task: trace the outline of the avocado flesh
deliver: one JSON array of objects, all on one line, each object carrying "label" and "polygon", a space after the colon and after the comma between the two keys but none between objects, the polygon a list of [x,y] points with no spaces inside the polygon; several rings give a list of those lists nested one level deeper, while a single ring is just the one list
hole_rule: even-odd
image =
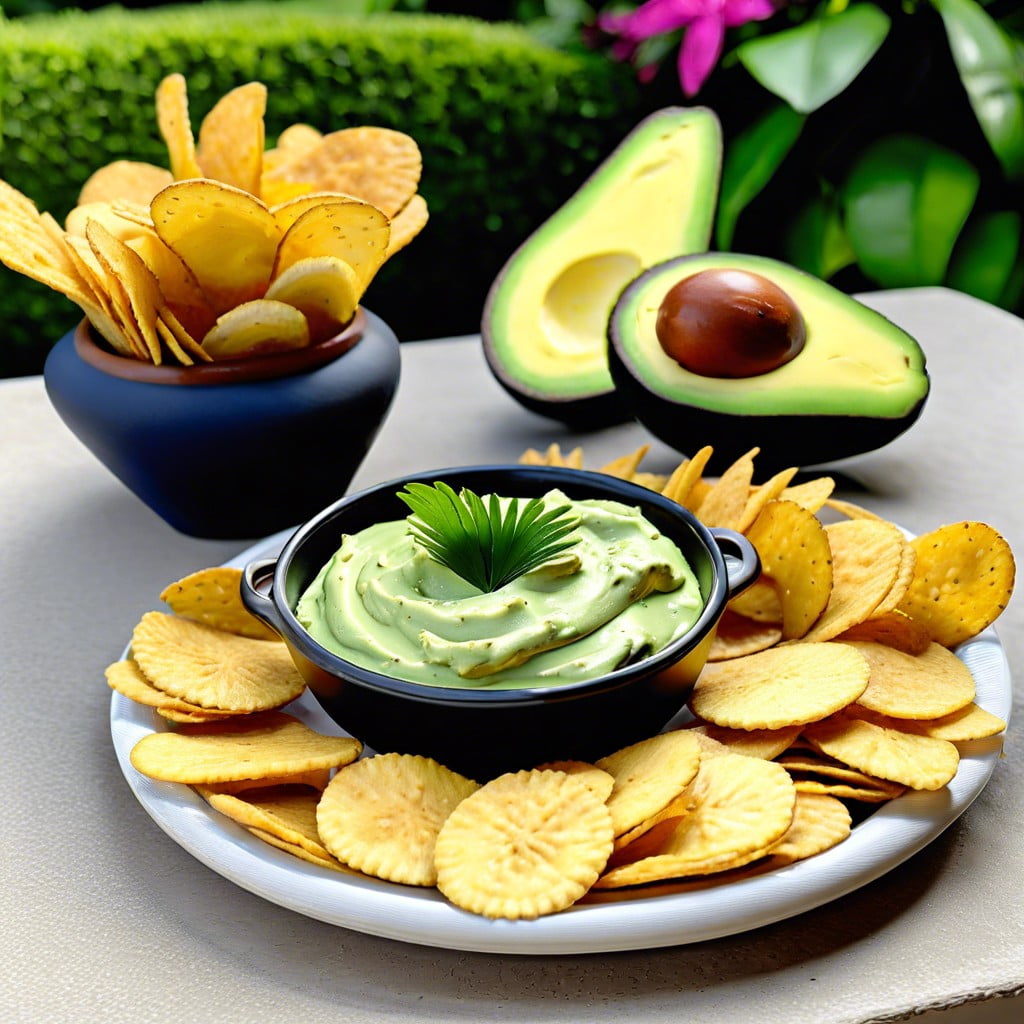
[{"label": "avocado flesh", "polygon": [[[907,429],[920,413],[929,391],[924,353],[914,339],[883,316],[817,278],[772,259],[737,254],[707,253],[661,264],[645,272],[622,293],[609,323],[609,355],[614,377],[634,415],[662,440],[684,452],[709,444],[715,448],[718,464],[760,445],[759,466],[811,465],[879,448]],[[686,370],[662,350],[654,327],[661,301],[672,286],[694,273],[713,268],[741,269],[763,276],[787,292],[803,315],[807,333],[804,348],[793,360],[767,373],[745,378],[708,377]]]},{"label": "avocado flesh", "polygon": [[487,360],[499,381],[528,407],[566,422],[612,415],[615,404],[614,387],[607,364],[606,339],[608,317],[619,294],[643,269],[668,258],[706,249],[712,228],[721,156],[720,128],[714,113],[703,108],[666,108],[643,120],[576,192],[516,250],[494,282],[485,305],[481,330]]}]

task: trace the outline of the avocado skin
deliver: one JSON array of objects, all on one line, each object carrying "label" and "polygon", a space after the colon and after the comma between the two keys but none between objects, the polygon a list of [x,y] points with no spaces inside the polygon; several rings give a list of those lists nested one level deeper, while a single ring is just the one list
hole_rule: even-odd
[{"label": "avocado skin", "polygon": [[[635,419],[662,442],[687,456],[707,444],[715,451],[707,466],[712,473],[721,472],[739,457],[757,446],[757,470],[770,474],[787,467],[819,466],[881,448],[908,430],[919,417],[930,393],[930,378],[924,366],[924,356],[912,338],[876,312],[810,274],[774,260],[737,254],[704,253],[676,258],[647,269],[624,289],[609,319],[607,353],[610,372],[621,400],[631,409]],[[771,414],[719,411],[686,401],[683,395],[669,397],[651,390],[631,362],[629,348],[623,339],[621,324],[628,319],[628,303],[664,272],[678,269],[681,277],[703,268],[708,260],[720,261],[724,258],[732,266],[762,274],[783,287],[810,287],[835,294],[835,302],[852,307],[902,336],[921,355],[919,378],[924,384],[920,398],[899,416],[831,413],[776,412]],[[787,277],[774,277],[772,270]],[[802,352],[793,363],[804,357]]]}]

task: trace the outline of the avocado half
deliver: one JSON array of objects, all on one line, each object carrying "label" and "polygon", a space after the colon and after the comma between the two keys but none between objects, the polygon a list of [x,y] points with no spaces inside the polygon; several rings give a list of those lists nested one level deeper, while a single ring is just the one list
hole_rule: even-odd
[{"label": "avocado half", "polygon": [[716,115],[706,108],[669,108],[658,111],[641,121],[570,198],[519,246],[496,277],[485,302],[481,330],[485,356],[495,377],[509,393],[530,410],[579,428],[597,427],[629,419],[630,413],[618,399],[607,363],[606,340],[609,313],[622,289],[646,268],[674,256],[707,250],[713,224],[721,162],[721,129]]},{"label": "avocado half", "polygon": [[[707,444],[715,448],[711,468],[720,470],[753,447],[759,447],[758,468],[770,472],[790,466],[818,465],[880,448],[908,429],[921,413],[931,386],[920,344],[885,317],[812,275],[770,258],[730,253],[706,253],[662,262],[638,276],[622,293],[611,314],[608,333],[608,364],[619,392],[637,420],[659,439],[686,455]],[[711,269],[739,269],[765,278],[787,293],[803,316],[806,334],[802,350],[788,362],[772,370],[749,377],[706,376],[686,369],[663,351],[656,332],[657,314],[668,291],[692,274]]]}]

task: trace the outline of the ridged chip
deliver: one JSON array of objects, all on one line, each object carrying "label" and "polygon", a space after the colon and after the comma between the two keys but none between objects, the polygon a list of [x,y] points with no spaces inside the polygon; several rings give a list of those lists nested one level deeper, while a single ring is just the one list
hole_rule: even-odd
[{"label": "ridged chip", "polygon": [[532,919],[568,908],[589,890],[603,869],[612,850],[613,831],[610,811],[580,778],[553,771],[522,771],[503,775],[484,785],[455,809],[440,830],[435,851],[438,889],[455,905],[490,918]]},{"label": "ridged chip", "polygon": [[965,521],[947,525],[917,537],[911,542],[917,556],[914,578],[898,607],[926,627],[934,641],[951,648],[973,637],[989,626],[1004,610],[1013,591],[1015,579],[1015,562],[1009,544],[996,530],[984,523]]},{"label": "ridged chip", "polygon": [[602,802],[607,801],[615,785],[615,780],[612,775],[594,765],[587,762],[571,760],[549,762],[536,766],[536,770],[545,770],[560,771],[577,778],[585,784]]},{"label": "ridged chip", "polygon": [[478,788],[476,783],[423,756],[389,753],[361,760],[337,773],[322,795],[317,811],[318,831],[326,847],[335,858],[363,873],[394,882],[423,886],[434,885],[437,877],[434,862],[434,849],[440,828],[456,806]]},{"label": "ridged chip", "polygon": [[837,845],[850,835],[852,828],[851,816],[846,806],[834,796],[797,791],[793,820],[788,830],[770,852],[770,868],[778,868],[817,855]]},{"label": "ridged chip", "polygon": [[975,695],[975,682],[970,670],[956,655],[934,642],[921,654],[911,655],[881,644],[868,642],[852,642],[851,646],[866,658],[870,666],[869,685],[857,699],[858,704],[870,710],[899,719],[932,719],[954,713],[972,702]]},{"label": "ridged chip", "polygon": [[257,640],[225,632],[204,624],[161,612],[146,612],[136,626],[132,638],[132,654],[143,672],[153,685],[176,697],[201,707],[241,712],[253,712],[280,707],[299,696],[305,685],[284,645],[278,641]]},{"label": "ridged chip", "polygon": [[677,730],[660,734],[621,749],[596,761],[596,766],[614,777],[615,783],[607,802],[616,836],[625,833],[665,808],[696,776],[700,762],[700,747],[695,736],[686,731]]},{"label": "ridged chip", "polygon": [[903,550],[907,542],[898,527],[888,522],[858,519],[842,521],[825,526],[832,554],[833,586],[829,601],[823,613],[805,636],[806,640],[830,640],[855,625],[871,617],[896,582],[903,564]]},{"label": "ridged chip", "polygon": [[774,648],[740,659],[706,665],[696,683],[689,705],[695,715],[716,725],[738,729],[776,729],[820,720],[854,702],[868,685],[869,667],[865,658],[850,645],[832,643],[795,643]]},{"label": "ridged chip", "polygon": [[702,723],[692,728],[698,733],[721,744],[731,752],[771,760],[780,755],[794,743],[802,730],[802,725],[798,724],[775,729],[759,729],[749,730],[725,728],[709,723]]},{"label": "ridged chip", "polygon": [[136,743],[130,754],[131,764],[142,774],[165,781],[199,785],[292,774],[316,769],[341,767],[353,761],[362,752],[362,743],[352,738],[319,734],[294,717],[280,712],[266,712],[261,714],[232,718],[221,722],[181,726],[178,730],[148,734]]},{"label": "ridged chip", "polygon": [[883,727],[848,714],[840,713],[806,728],[803,736],[815,749],[865,773],[919,790],[936,790],[950,782],[957,772],[960,755],[955,745],[948,741]]},{"label": "ridged chip", "polygon": [[853,641],[869,641],[883,644],[909,654],[919,654],[924,652],[932,641],[926,627],[900,610],[893,610],[881,615],[875,613],[868,619],[851,627],[838,635],[835,639],[846,642]]},{"label": "ridged chip", "polygon": [[175,179],[168,170],[148,163],[121,159],[113,161],[100,167],[87,178],[80,191],[77,202],[79,206],[94,203],[111,203],[119,200],[147,204],[160,189],[170,184]]},{"label": "ridged chip", "polygon": [[834,574],[830,541],[826,530],[811,512],[791,501],[777,500],[767,504],[746,534],[757,550],[761,561],[762,573],[776,584],[781,604],[783,637],[787,639],[797,639],[806,636],[828,605],[833,589]]},{"label": "ridged chip", "polygon": [[266,109],[267,87],[259,82],[250,82],[230,90],[219,99],[201,122],[196,157],[205,177],[215,179],[258,196],[260,191],[265,140],[264,114]]},{"label": "ridged chip", "polygon": [[254,836],[269,845],[309,863],[345,874],[354,875],[359,874],[328,855],[327,857],[323,857],[310,851],[299,844],[291,843],[274,834],[255,827],[247,827],[249,832]]},{"label": "ridged chip", "polygon": [[997,735],[1006,729],[1006,722],[975,703],[971,703],[951,714],[932,719],[921,719],[911,720],[892,718],[867,711],[856,705],[849,710],[856,716],[886,727],[956,743],[988,738]]},{"label": "ridged chip", "polygon": [[[137,703],[152,707],[160,712],[174,712],[181,716],[204,715],[211,717],[227,717],[238,713],[216,709],[205,709],[195,704],[179,699],[156,687],[149,681],[134,659],[125,659],[109,665],[105,671],[105,677],[111,689]],[[179,721],[191,721],[190,717],[164,716]]]},{"label": "ridged chip", "polygon": [[871,803],[885,802],[901,795],[906,791],[907,786],[866,774],[809,747],[784,754],[777,759],[789,772],[799,792],[833,795],[838,799],[848,799]]},{"label": "ridged chip", "polygon": [[792,781],[781,764],[729,752],[703,759],[693,786],[694,809],[663,829],[654,829],[615,853],[607,870],[596,883],[596,888],[613,888],[725,870],[747,864],[761,856],[786,833],[793,820],[796,794]]},{"label": "ridged chip", "polygon": [[744,656],[772,647],[782,639],[782,626],[772,623],[758,622],[740,615],[727,608],[719,620],[708,656],[708,662],[722,661]]},{"label": "ridged chip", "polygon": [[255,639],[278,640],[278,635],[245,608],[240,595],[242,571],[236,568],[222,566],[198,570],[166,586],[159,596],[178,616],[206,624],[220,630]]},{"label": "ridged chip", "polygon": [[417,194],[410,198],[409,202],[390,220],[390,233],[387,252],[388,259],[409,244],[423,229],[429,221],[429,210],[425,199],[421,195]]}]

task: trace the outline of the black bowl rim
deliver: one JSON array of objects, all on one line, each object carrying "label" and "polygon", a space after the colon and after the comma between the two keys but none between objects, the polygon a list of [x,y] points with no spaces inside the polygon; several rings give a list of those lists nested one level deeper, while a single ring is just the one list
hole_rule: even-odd
[{"label": "black bowl rim", "polygon": [[[275,563],[270,599],[288,634],[284,640],[320,669],[371,691],[427,703],[454,706],[519,706],[575,700],[627,686],[675,665],[702,643],[721,615],[728,596],[728,573],[723,555],[711,531],[686,508],[648,488],[606,474],[573,468],[509,463],[494,463],[448,467],[418,472],[373,485],[338,500],[300,526],[285,543]],[[687,632],[653,655],[604,675],[563,685],[501,689],[480,689],[438,686],[403,680],[367,669],[328,651],[303,628],[285,599],[285,578],[295,554],[308,538],[350,507],[386,491],[397,492],[409,483],[468,476],[479,476],[501,472],[558,487],[559,481],[574,487],[590,485],[606,493],[598,497],[655,507],[686,525],[696,534],[709,554],[714,574],[700,616]]]}]

